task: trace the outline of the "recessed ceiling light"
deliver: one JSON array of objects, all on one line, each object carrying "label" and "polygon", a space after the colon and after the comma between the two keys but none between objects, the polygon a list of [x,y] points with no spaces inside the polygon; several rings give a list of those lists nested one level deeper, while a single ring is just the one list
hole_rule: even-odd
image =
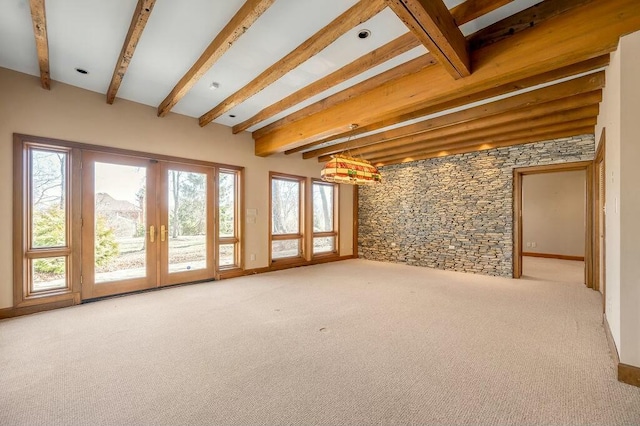
[{"label": "recessed ceiling light", "polygon": [[75,68],[76,71],[81,74],[85,75],[89,73],[88,71],[82,68]]},{"label": "recessed ceiling light", "polygon": [[219,88],[220,86],[220,84],[216,82],[212,82],[209,88],[211,89],[209,90],[215,90]]},{"label": "recessed ceiling light", "polygon": [[367,38],[371,35],[371,31],[366,29],[365,29],[358,31],[358,38],[362,39],[366,39]]}]

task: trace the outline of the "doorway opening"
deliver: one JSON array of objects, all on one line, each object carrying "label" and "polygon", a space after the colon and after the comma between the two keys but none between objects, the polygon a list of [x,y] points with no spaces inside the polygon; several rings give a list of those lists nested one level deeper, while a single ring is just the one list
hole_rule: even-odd
[{"label": "doorway opening", "polygon": [[591,288],[593,287],[592,205],[593,181],[592,162],[577,162],[543,166],[514,169],[514,261],[513,276],[518,279],[524,275],[551,281],[581,282]]}]

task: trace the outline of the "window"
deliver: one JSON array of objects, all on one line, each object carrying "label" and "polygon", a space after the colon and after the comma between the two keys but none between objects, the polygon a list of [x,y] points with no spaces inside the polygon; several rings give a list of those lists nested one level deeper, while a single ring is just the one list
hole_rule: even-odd
[{"label": "window", "polygon": [[301,177],[271,173],[271,257],[272,261],[280,259],[304,257],[304,208],[304,188],[305,178]]},{"label": "window", "polygon": [[239,247],[238,205],[239,195],[239,172],[235,170],[219,170],[217,179],[218,185],[218,230],[218,262],[219,268],[226,268],[239,267],[240,263]]},{"label": "window", "polygon": [[320,254],[337,253],[337,237],[338,237],[336,220],[337,202],[337,195],[338,185],[330,183],[314,180],[312,184],[313,242],[312,253],[316,255]]},{"label": "window", "polygon": [[16,185],[22,185],[15,200],[15,218],[17,229],[23,229],[17,240],[21,249],[14,254],[16,291],[14,292],[15,306],[20,306],[34,299],[39,299],[45,296],[60,296],[69,299],[75,277],[72,259],[76,257],[74,250],[78,245],[73,242],[79,228],[73,219],[71,182],[72,170],[72,149],[61,146],[51,146],[17,141],[15,149],[16,154],[15,173],[22,178],[16,181]]}]

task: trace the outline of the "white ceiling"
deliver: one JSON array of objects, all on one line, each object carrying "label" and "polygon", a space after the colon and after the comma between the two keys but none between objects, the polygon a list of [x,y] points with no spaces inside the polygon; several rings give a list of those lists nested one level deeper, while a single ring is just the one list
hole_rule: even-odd
[{"label": "white ceiling", "polygon": [[[117,96],[129,100],[157,107],[218,33],[239,9],[246,0],[157,0]],[[171,111],[193,117],[199,117],[245,85],[357,2],[357,0],[277,0],[206,74]],[[45,0],[49,43],[51,79],[104,94],[107,90],[136,6],[137,0]],[[403,24],[388,7],[370,20],[345,34],[324,50],[284,76],[272,85],[214,121],[221,124],[231,126],[246,120],[264,108],[407,32]],[[0,66],[37,76],[39,71],[29,5],[29,0],[0,0]],[[424,47],[418,47],[318,95],[250,129],[254,130],[323,98],[425,53]],[[517,0],[462,26],[461,31],[467,35],[537,3],[542,0]],[[355,35],[363,28],[371,30],[372,36],[362,41]],[[444,0],[450,9],[463,0]],[[213,91],[208,88],[214,80],[220,84],[219,89]],[[78,74],[74,68],[83,68],[90,72],[86,75]]]}]

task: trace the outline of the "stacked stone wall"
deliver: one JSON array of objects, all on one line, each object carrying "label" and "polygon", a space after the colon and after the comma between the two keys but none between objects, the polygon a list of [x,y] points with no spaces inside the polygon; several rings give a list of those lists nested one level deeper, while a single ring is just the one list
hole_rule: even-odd
[{"label": "stacked stone wall", "polygon": [[366,259],[507,277],[512,276],[513,256],[513,168],[592,160],[594,156],[594,135],[572,137],[393,165],[381,168],[383,184],[359,189],[359,256]]}]

